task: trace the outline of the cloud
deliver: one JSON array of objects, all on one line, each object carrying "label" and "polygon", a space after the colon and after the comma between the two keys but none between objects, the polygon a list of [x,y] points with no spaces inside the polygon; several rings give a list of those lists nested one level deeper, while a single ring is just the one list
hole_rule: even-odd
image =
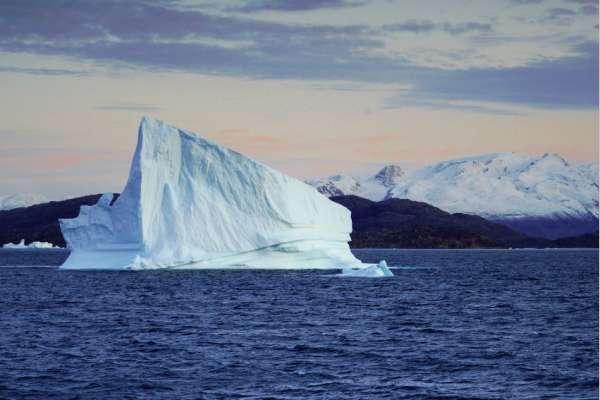
[{"label": "cloud", "polygon": [[0,66],[0,72],[15,73],[38,75],[61,76],[82,76],[91,74],[88,71],[78,70],[61,69],[49,68],[28,68],[20,67],[4,66]]},{"label": "cloud", "polygon": [[459,101],[481,101],[518,104],[541,108],[598,108],[598,73],[598,42],[587,42],[576,46],[579,55],[559,60],[540,61],[530,66],[500,69],[488,69],[442,72],[437,72],[429,79],[423,79],[415,90],[431,98]]},{"label": "cloud", "polygon": [[95,109],[105,111],[127,111],[146,112],[150,112],[162,110],[162,108],[158,106],[145,104],[127,103],[114,103],[116,104],[104,105],[96,106]]},{"label": "cloud", "polygon": [[493,31],[491,24],[487,23],[469,22],[464,23],[460,23],[454,24],[447,23],[443,24],[443,30],[451,34],[460,34],[472,32],[489,33]]},{"label": "cloud", "polygon": [[430,20],[410,20],[397,23],[384,25],[383,30],[390,32],[398,32],[425,33],[436,31],[441,31],[452,35],[456,35],[474,32],[479,33],[491,33],[493,29],[492,25],[488,23],[471,22],[455,23],[436,23]]},{"label": "cloud", "polygon": [[430,32],[436,30],[436,24],[429,20],[420,20],[422,21],[414,20],[410,20],[406,21],[397,23],[384,25],[383,28],[385,30],[395,32],[410,32],[415,33]]},{"label": "cloud", "polygon": [[252,12],[273,11],[285,11],[289,12],[298,11],[307,11],[328,8],[343,8],[360,6],[366,3],[363,1],[331,0],[304,0],[300,1],[278,0],[252,0],[245,3],[243,6],[230,8],[233,11]]},{"label": "cloud", "polygon": [[388,92],[395,93],[403,91],[410,90],[410,86],[390,85],[386,84],[369,84],[350,82],[336,82],[320,83],[311,84],[310,87],[312,89],[328,91],[347,92],[361,92],[384,93]]},{"label": "cloud", "polygon": [[544,20],[554,20],[561,19],[567,17],[571,17],[577,14],[576,13],[576,12],[570,9],[562,8],[552,8],[548,10],[547,11]]},{"label": "cloud", "polygon": [[[285,24],[222,14],[215,15],[193,9],[177,7],[168,1],[147,3],[139,0],[129,2],[111,1],[100,2],[55,0],[50,7],[46,2],[0,2],[0,19],[11,23],[0,23],[0,51],[64,56],[116,65],[123,65],[154,70],[169,70],[240,77],[341,82],[358,82],[409,88],[423,101],[483,101],[528,104],[538,107],[597,107],[597,42],[567,44],[573,48],[568,58],[542,58],[521,67],[480,67],[445,69],[434,62],[427,67],[418,64],[402,50],[397,54],[385,55],[385,37],[391,33],[404,32],[419,34],[442,32],[456,36],[473,34],[470,38],[488,35],[495,30],[491,24],[474,21],[454,22],[440,22],[428,20],[409,20],[377,27],[361,25]],[[414,50],[421,54],[446,51],[441,56],[454,58],[458,66],[466,57],[474,57],[465,50],[425,48]],[[143,104],[101,104],[98,110],[154,111],[156,106]],[[79,71],[40,69],[30,68],[20,72],[76,75]],[[478,42],[477,46],[485,46],[486,42]],[[565,14],[554,10],[553,15]]]},{"label": "cloud", "polygon": [[564,0],[565,2],[569,3],[582,4],[580,5],[587,4],[598,5],[599,1],[600,0]]},{"label": "cloud", "polygon": [[493,106],[482,104],[477,104],[466,102],[459,102],[429,99],[421,99],[410,97],[399,96],[397,97],[390,97],[384,101],[384,109],[395,109],[409,107],[427,108],[433,110],[454,110],[473,113],[479,113],[499,115],[509,116],[524,115],[523,112],[513,109],[505,107]]},{"label": "cloud", "polygon": [[252,41],[265,40],[276,41],[279,35],[310,35],[313,28],[313,34],[341,35],[359,32],[362,28],[358,26],[333,27],[329,26],[300,26],[258,21],[252,19],[214,15],[194,10],[170,7],[168,2],[147,3],[142,1],[123,2],[112,0],[102,2],[74,1],[58,0],[50,6],[43,2],[20,2],[13,4],[0,2],[1,18],[12,23],[0,25],[0,37],[4,45],[17,44],[26,40],[50,44],[59,41],[64,45],[77,46],[144,40],[155,42],[182,40],[193,43],[196,38],[210,38],[224,40],[248,40]]},{"label": "cloud", "polygon": [[[598,107],[598,92],[589,88],[598,88],[598,46],[595,41],[578,45],[578,49],[583,56],[575,56],[558,61],[541,61],[532,66],[502,69],[489,69],[458,71],[430,71],[428,77],[424,74],[412,90],[402,92],[385,98],[383,108],[424,107],[434,109],[452,109],[472,112],[505,115],[517,115],[522,112],[513,110],[515,105],[545,109],[586,109]],[[561,79],[557,77],[569,77]]]},{"label": "cloud", "polygon": [[596,5],[588,4],[589,5],[585,5],[580,8],[580,13],[584,15],[598,15],[598,8]]},{"label": "cloud", "polygon": [[[123,2],[111,1],[101,2],[62,2],[58,1],[49,6],[42,2],[22,2],[11,4],[0,2],[0,15],[11,24],[0,24],[0,49],[11,52],[31,52],[45,54],[61,54],[101,60],[113,60],[171,68],[181,68],[206,72],[217,72],[234,62],[248,62],[252,65],[283,62],[295,53],[298,59],[318,58],[324,61],[334,53],[340,60],[364,49],[383,45],[378,39],[368,35],[364,26],[290,25],[233,17],[216,16],[197,11],[166,7],[165,3]],[[167,54],[172,50],[174,56]]]},{"label": "cloud", "polygon": [[538,3],[540,3],[546,0],[511,0],[512,3],[519,5],[540,4]]}]

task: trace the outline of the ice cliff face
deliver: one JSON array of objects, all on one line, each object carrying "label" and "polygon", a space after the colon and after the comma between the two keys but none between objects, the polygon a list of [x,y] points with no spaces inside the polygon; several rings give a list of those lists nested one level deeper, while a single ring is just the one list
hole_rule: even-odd
[{"label": "ice cliff face", "polygon": [[493,219],[530,218],[548,217],[557,218],[573,217],[598,218],[598,163],[574,166],[557,154],[546,154],[540,157],[511,153],[498,153],[487,155],[451,160],[424,167],[409,174],[403,174],[397,166],[387,166],[372,177],[360,178],[342,175],[307,182],[327,196],[352,194],[377,201],[389,198],[403,198],[426,202],[449,212],[458,212],[474,214]]},{"label": "ice cliff face", "polygon": [[351,230],[350,211],[332,202],[304,183],[233,151],[222,147],[195,134],[146,117],[141,121],[137,143],[128,181],[120,197],[111,206],[112,194],[104,195],[95,206],[82,206],[78,218],[60,221],[63,234],[72,252],[62,268],[156,268],[160,267],[189,268],[244,266],[259,268],[336,268],[361,264],[352,254],[347,244]]}]

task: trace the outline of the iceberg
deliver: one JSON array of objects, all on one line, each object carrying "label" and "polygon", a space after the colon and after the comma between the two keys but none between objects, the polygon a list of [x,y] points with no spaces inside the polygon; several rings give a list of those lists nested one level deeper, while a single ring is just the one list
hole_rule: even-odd
[{"label": "iceberg", "polygon": [[353,256],[348,245],[352,228],[349,210],[331,201],[308,185],[234,151],[220,146],[196,134],[145,116],[139,126],[138,139],[126,186],[115,202],[111,193],[104,194],[94,206],[81,206],[78,218],[60,220],[60,228],[71,252],[61,269],[72,269],[239,268],[326,269],[368,266]]}]

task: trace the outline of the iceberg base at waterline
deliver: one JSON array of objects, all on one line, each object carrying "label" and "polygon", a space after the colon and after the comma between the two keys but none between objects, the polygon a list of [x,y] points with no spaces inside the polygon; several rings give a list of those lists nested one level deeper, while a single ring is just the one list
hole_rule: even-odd
[{"label": "iceberg base at waterline", "polygon": [[281,270],[302,269],[341,270],[340,276],[369,278],[393,276],[385,261],[375,264],[363,263],[355,259],[349,259],[342,249],[331,248],[326,251],[322,248],[311,250],[305,247],[310,243],[288,243],[248,252],[201,260],[188,259],[182,260],[157,259],[142,256],[139,251],[122,248],[117,248],[92,251],[74,251],[60,268],[66,270],[149,270],[162,269],[179,270],[202,269],[208,270],[219,269],[232,269]]},{"label": "iceberg base at waterline", "polygon": [[352,227],[349,210],[331,201],[308,185],[238,153],[220,146],[197,135],[145,116],[140,123],[137,143],[127,183],[117,200],[108,192],[94,206],[82,206],[77,218],[60,220],[61,230],[71,252],[61,269],[127,269],[132,270],[166,268],[175,269],[253,268],[258,269],[323,269],[368,268],[350,252],[349,243]]},{"label": "iceberg base at waterline", "polygon": [[70,256],[61,267],[61,269],[141,270],[162,269],[235,269],[243,268],[256,269],[341,269],[345,267],[364,268],[370,265],[362,263],[354,257],[349,257],[345,250],[344,245],[332,245],[326,248],[321,244],[308,241],[299,241],[291,243],[284,243],[250,251],[219,256],[212,254],[208,257],[202,255],[181,257],[161,257],[157,255],[146,255],[139,249],[129,249],[125,247],[120,247],[81,251],[72,251]]},{"label": "iceberg base at waterline", "polygon": [[351,267],[343,268],[342,273],[338,276],[349,277],[360,277],[362,278],[367,277],[371,278],[388,277],[392,277],[393,274],[387,265],[386,261],[382,260],[377,264],[364,264],[358,267]]}]

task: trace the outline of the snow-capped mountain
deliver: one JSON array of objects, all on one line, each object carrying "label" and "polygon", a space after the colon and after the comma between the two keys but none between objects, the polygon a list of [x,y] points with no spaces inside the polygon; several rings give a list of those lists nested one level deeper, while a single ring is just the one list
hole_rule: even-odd
[{"label": "snow-capped mountain", "polygon": [[[479,215],[492,220],[502,222],[525,233],[554,238],[564,235],[581,233],[597,229],[598,215],[598,164],[572,165],[558,154],[545,154],[539,157],[513,153],[497,153],[440,162],[417,170],[406,175],[399,166],[389,165],[373,176],[362,178],[341,175],[308,182],[327,196],[352,194],[374,200],[390,198],[404,198],[428,203],[452,213],[458,212]],[[549,220],[557,222],[553,227],[548,226]]]},{"label": "snow-capped mountain", "polygon": [[599,165],[596,163],[586,163],[584,164],[580,164],[577,168],[577,169],[591,180],[597,183],[599,179]]},{"label": "snow-capped mountain", "polygon": [[387,165],[377,172],[375,175],[367,177],[357,177],[349,175],[336,175],[321,179],[307,181],[307,183],[316,188],[320,192],[328,197],[351,194],[377,201],[384,199],[388,197],[388,192],[393,188],[401,184],[402,180],[406,175],[402,168],[396,165]]},{"label": "snow-capped mountain", "polygon": [[41,203],[49,201],[45,196],[37,194],[14,194],[12,195],[0,196],[0,210],[8,210],[23,207],[27,207],[32,205]]},{"label": "snow-capped mountain", "polygon": [[387,165],[378,172],[375,175],[373,179],[380,184],[385,187],[390,188],[397,185],[401,183],[401,181],[405,174],[401,167],[394,165]]}]

